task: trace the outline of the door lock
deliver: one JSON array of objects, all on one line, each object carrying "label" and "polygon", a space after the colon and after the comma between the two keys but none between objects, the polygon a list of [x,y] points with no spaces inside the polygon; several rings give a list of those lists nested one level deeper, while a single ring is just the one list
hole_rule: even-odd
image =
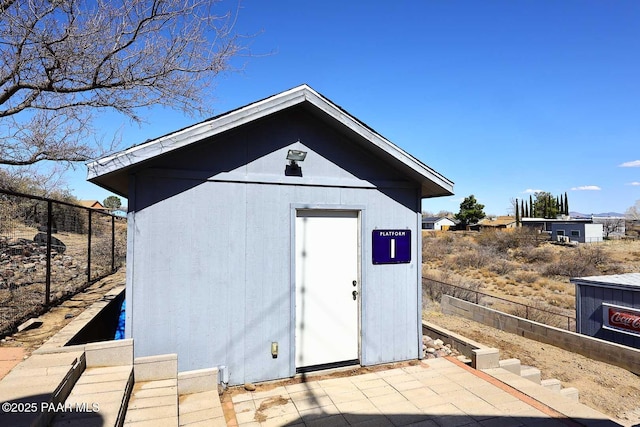
[{"label": "door lock", "polygon": [[358,281],[354,280],[353,279],[352,284],[354,287],[357,286],[357,282]]},{"label": "door lock", "polygon": [[355,290],[352,292],[353,300],[355,301],[357,297],[358,293],[359,292]]}]

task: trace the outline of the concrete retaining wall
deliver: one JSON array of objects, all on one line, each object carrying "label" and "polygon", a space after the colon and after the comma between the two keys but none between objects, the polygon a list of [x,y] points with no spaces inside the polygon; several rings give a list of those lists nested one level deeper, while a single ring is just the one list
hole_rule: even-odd
[{"label": "concrete retaining wall", "polygon": [[441,304],[442,312],[449,315],[454,315],[472,320],[504,331],[522,336],[526,338],[553,345],[566,350],[581,354],[586,357],[626,369],[640,376],[640,350],[564,330],[521,318],[474,304],[443,294]]},{"label": "concrete retaining wall", "polygon": [[435,339],[440,339],[446,344],[450,344],[452,349],[457,351],[471,360],[474,354],[473,351],[479,349],[485,349],[489,347],[440,327],[432,323],[427,322],[423,320],[422,324],[423,334]]}]

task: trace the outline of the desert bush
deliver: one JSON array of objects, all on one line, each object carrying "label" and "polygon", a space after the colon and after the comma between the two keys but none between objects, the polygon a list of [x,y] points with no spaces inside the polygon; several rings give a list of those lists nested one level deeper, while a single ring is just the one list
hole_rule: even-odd
[{"label": "desert bush", "polygon": [[521,270],[514,273],[514,280],[515,280],[520,283],[525,283],[529,284],[533,283],[537,281],[539,277],[539,274],[535,272],[523,270]]},{"label": "desert bush", "polygon": [[500,275],[507,275],[513,271],[518,267],[510,261],[503,259],[499,259],[489,264],[488,269],[493,272]]},{"label": "desert bush", "polygon": [[549,277],[554,276],[575,277],[586,276],[598,274],[598,270],[594,265],[590,264],[587,260],[579,258],[574,259],[566,259],[554,262],[547,265],[542,269],[542,275]]},{"label": "desert bush", "polygon": [[578,249],[576,257],[579,257],[583,259],[587,262],[595,266],[603,265],[608,261],[608,257],[606,253],[601,246],[597,245],[589,244],[591,245],[581,246]]},{"label": "desert bush", "polygon": [[458,268],[473,268],[480,269],[490,264],[494,260],[496,259],[497,255],[492,248],[475,245],[471,245],[468,249],[459,250],[455,256],[452,263]]},{"label": "desert bush", "polygon": [[470,301],[475,301],[476,292],[480,287],[480,283],[476,281],[453,276],[446,272],[427,272],[423,274],[422,292],[424,300],[428,299],[434,301],[440,301],[443,294]]},{"label": "desert bush", "polygon": [[595,245],[581,245],[574,251],[567,253],[559,260],[545,266],[541,273],[546,276],[557,276],[574,277],[594,275],[599,274],[605,269],[609,262],[609,257],[602,247]]},{"label": "desert bush", "polygon": [[537,247],[530,245],[523,245],[515,251],[514,256],[528,263],[547,263],[553,261],[554,257],[554,253],[552,249],[546,246]]},{"label": "desert bush", "polygon": [[511,231],[506,231],[484,230],[482,232],[478,233],[475,239],[479,245],[492,248],[496,252],[504,254],[507,254],[509,250],[516,249],[525,246],[530,246],[534,247],[538,245],[538,237],[536,232],[526,227],[521,227]]},{"label": "desert bush", "polygon": [[423,261],[433,261],[441,259],[453,251],[454,239],[447,233],[436,235],[434,234],[430,235],[426,234],[423,234],[422,247],[422,253]]}]

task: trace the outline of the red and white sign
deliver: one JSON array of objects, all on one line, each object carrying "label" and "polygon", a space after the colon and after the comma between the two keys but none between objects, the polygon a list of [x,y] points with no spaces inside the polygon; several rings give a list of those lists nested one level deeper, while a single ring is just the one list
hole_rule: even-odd
[{"label": "red and white sign", "polygon": [[603,303],[603,315],[604,319],[603,326],[608,329],[612,329],[634,335],[640,336],[640,310],[626,307],[614,306],[609,304]]}]

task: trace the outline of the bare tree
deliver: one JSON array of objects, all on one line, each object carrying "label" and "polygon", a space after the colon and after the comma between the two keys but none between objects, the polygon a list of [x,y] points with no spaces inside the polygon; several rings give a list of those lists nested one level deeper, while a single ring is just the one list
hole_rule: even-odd
[{"label": "bare tree", "polygon": [[609,238],[613,235],[624,236],[625,232],[625,218],[607,218],[597,222],[603,223],[603,230],[604,238]]},{"label": "bare tree", "polygon": [[0,0],[0,165],[24,166],[47,160],[72,162],[86,160],[95,156],[96,150],[91,123],[94,115],[104,110],[115,110],[138,122],[143,119],[138,115],[139,108],[162,104],[192,114],[208,113],[206,90],[220,73],[231,69],[231,60],[243,51],[238,36],[232,33],[236,13],[217,14],[215,9],[220,0]]},{"label": "bare tree", "polygon": [[626,210],[625,215],[626,219],[636,221],[640,220],[640,200],[637,200],[634,205],[630,207]]}]

